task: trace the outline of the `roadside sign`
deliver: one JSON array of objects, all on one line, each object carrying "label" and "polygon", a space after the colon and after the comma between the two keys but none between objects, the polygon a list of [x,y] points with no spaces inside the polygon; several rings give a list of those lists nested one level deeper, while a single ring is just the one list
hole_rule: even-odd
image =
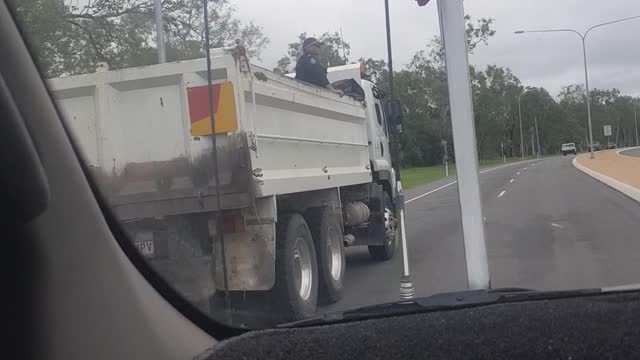
[{"label": "roadside sign", "polygon": [[604,135],[605,137],[610,136],[612,136],[612,130],[611,125],[604,125]]}]

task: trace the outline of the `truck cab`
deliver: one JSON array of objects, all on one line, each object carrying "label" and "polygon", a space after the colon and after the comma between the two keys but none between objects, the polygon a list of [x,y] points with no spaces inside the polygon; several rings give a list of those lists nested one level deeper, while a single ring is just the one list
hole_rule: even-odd
[{"label": "truck cab", "polygon": [[372,82],[362,78],[362,69],[360,64],[350,64],[329,68],[327,72],[327,77],[334,87],[344,91],[348,96],[361,97],[366,107],[367,119],[367,135],[371,168],[375,178],[388,185],[387,191],[395,197],[396,191],[395,172],[392,165],[391,133],[392,121],[389,115],[388,103],[390,96]]}]

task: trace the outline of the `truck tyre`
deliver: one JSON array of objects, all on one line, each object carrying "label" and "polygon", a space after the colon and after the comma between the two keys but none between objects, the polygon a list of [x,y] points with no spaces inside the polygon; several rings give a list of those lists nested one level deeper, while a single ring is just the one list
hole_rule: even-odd
[{"label": "truck tyre", "polygon": [[317,305],[318,285],[318,275],[316,255],[312,238],[307,224],[301,214],[281,215],[276,225],[276,279],[274,289],[274,302],[283,321],[294,321],[315,315]]},{"label": "truck tyre", "polygon": [[331,208],[327,207],[310,208],[305,214],[315,246],[318,262],[319,286],[319,298],[321,303],[334,303],[341,299],[343,287],[343,281],[345,270],[345,253],[343,239],[343,232],[339,222]]},{"label": "truck tyre", "polygon": [[386,191],[382,193],[384,197],[383,201],[385,208],[385,240],[384,245],[372,245],[368,246],[370,257],[375,260],[384,261],[391,259],[393,256],[395,249],[397,237],[399,233],[397,223],[395,211],[395,207],[391,201],[391,199]]}]

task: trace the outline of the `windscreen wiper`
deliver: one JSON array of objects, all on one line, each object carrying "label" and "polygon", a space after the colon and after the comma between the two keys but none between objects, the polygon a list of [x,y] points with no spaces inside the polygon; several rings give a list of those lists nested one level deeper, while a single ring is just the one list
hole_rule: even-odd
[{"label": "windscreen wiper", "polygon": [[552,291],[540,291],[522,288],[499,288],[495,289],[472,290],[442,293],[420,298],[405,302],[396,302],[363,307],[352,310],[324,314],[306,319],[279,325],[278,327],[299,327],[319,325],[338,322],[360,320],[417,313],[458,309],[462,308],[525,301],[532,301],[600,294],[604,292],[601,288]]}]

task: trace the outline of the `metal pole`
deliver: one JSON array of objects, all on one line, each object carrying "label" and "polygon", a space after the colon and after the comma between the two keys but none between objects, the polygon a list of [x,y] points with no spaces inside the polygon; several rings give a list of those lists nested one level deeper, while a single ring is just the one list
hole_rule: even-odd
[{"label": "metal pole", "polygon": [[535,128],[535,132],[537,145],[537,158],[541,157],[540,156],[541,150],[539,139],[539,135],[537,123],[537,117],[534,117]]},{"label": "metal pole", "polygon": [[[411,277],[407,249],[408,249],[406,237],[404,206],[404,196],[399,196],[401,204],[399,204],[401,241],[403,256],[403,275],[401,279],[400,290],[400,298],[403,300],[409,300],[415,297],[415,289]],[[389,75],[389,90],[390,96],[392,99],[394,94],[393,73],[393,64],[390,22],[389,5],[389,1],[385,0],[385,16],[387,44],[388,65]],[[400,161],[400,133],[397,127],[394,132],[393,151],[395,155],[392,159],[392,168],[394,169],[397,186],[399,193],[403,193],[401,182]]]},{"label": "metal pole", "polygon": [[[203,0],[204,12],[205,51],[206,57],[207,80],[208,86],[208,112],[210,120],[211,132],[213,166],[214,170],[215,192],[217,209],[222,209],[221,200],[219,170],[217,152],[217,139],[215,131],[214,100],[211,65],[210,50],[209,25],[208,20],[208,0]],[[216,232],[215,236],[220,246],[220,250],[223,274],[223,285],[225,297],[225,308],[229,324],[232,324],[231,305],[228,282],[226,257],[224,235],[223,230],[223,218],[221,215],[222,211],[215,212],[216,224]]]},{"label": "metal pole", "polygon": [[524,146],[523,133],[522,124],[521,105],[521,96],[524,94],[520,94],[518,97],[518,108],[519,118],[520,136],[521,156],[523,160],[525,156],[524,151]]},{"label": "metal pole", "polygon": [[638,130],[637,113],[637,103],[634,102],[634,114],[635,128],[636,146],[640,146],[639,138],[638,134]]},{"label": "metal pole", "polygon": [[392,98],[394,93],[393,80],[393,68],[392,51],[391,36],[390,23],[389,4],[389,0],[385,0],[385,12],[386,28],[387,46],[388,60],[389,80],[390,94]]},{"label": "metal pole", "polygon": [[445,176],[448,177],[449,175],[448,159],[447,146],[447,142],[446,140],[442,140],[441,142],[443,146],[443,159],[445,167]]},{"label": "metal pole", "polygon": [[410,274],[406,236],[405,229],[405,218],[404,209],[403,206],[400,210],[400,225],[401,241],[403,257],[403,275],[401,279],[400,288],[400,296],[401,300],[412,300],[415,296],[415,291],[413,283]]},{"label": "metal pole", "polygon": [[584,71],[585,75],[586,99],[587,105],[588,121],[588,125],[590,148],[590,158],[594,159],[593,139],[592,124],[591,112],[590,99],[590,93],[588,79],[587,57],[586,52],[586,48],[585,37],[581,35],[583,50]]},{"label": "metal pole", "polygon": [[438,7],[441,30],[444,47],[447,73],[453,136],[455,144],[455,155],[457,167],[458,186],[464,245],[467,268],[468,285],[470,289],[485,289],[490,287],[490,279],[485,239],[485,233],[481,194],[480,190],[473,108],[471,94],[463,4],[462,0],[438,0]]},{"label": "metal pole", "polygon": [[[392,99],[394,95],[393,74],[392,44],[391,40],[390,17],[388,0],[385,0],[385,14],[386,28],[388,61],[389,79],[389,94]],[[401,135],[398,126],[395,126],[395,131],[393,132],[392,151],[392,167],[394,170],[397,182],[401,180],[400,163],[400,139]]]},{"label": "metal pole", "polygon": [[534,140],[534,135],[532,131],[531,136],[531,143],[532,155],[533,157],[536,153],[535,143]]},{"label": "metal pole", "polygon": [[158,63],[166,63],[166,54],[164,38],[163,22],[162,11],[162,3],[161,5],[162,0],[155,0],[155,15],[157,38]]}]

